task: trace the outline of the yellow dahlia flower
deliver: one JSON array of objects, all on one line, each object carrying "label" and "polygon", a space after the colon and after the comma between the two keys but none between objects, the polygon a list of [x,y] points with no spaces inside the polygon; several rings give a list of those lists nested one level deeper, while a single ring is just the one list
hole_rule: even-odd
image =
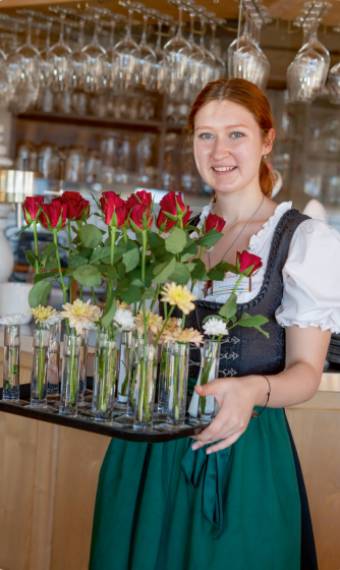
[{"label": "yellow dahlia flower", "polygon": [[193,302],[196,298],[186,287],[181,285],[177,285],[174,283],[169,283],[164,286],[161,292],[162,296],[161,299],[162,301],[170,304],[170,305],[178,307],[185,315],[189,314],[195,307]]}]

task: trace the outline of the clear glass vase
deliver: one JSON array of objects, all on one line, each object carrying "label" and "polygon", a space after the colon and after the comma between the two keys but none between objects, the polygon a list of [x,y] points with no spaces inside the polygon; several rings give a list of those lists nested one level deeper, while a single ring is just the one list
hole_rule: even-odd
[{"label": "clear glass vase", "polygon": [[168,364],[167,368],[168,376],[166,383],[167,387],[167,419],[172,423],[176,424],[184,422],[186,413],[187,395],[188,381],[189,359],[189,344],[180,342],[172,342],[169,347]]},{"label": "clear glass vase", "polygon": [[49,347],[50,331],[46,328],[38,328],[34,330],[33,339],[33,358],[31,382],[31,391],[30,404],[33,406],[47,406],[47,375],[48,361]]},{"label": "clear glass vase", "polygon": [[[201,363],[198,377],[196,385],[203,385],[218,378],[220,354],[221,340],[206,339],[202,348],[201,349]],[[199,418],[205,421],[211,420],[215,414],[215,399],[213,396],[201,397],[194,391],[188,410],[189,415],[194,418]]]},{"label": "clear glass vase", "polygon": [[128,401],[131,379],[132,358],[135,339],[133,331],[122,331],[119,352],[119,371],[118,378],[117,399],[116,406],[121,409],[127,411],[128,405]]},{"label": "clear glass vase", "polygon": [[171,342],[165,342],[160,345],[159,350],[159,369],[158,373],[157,396],[157,412],[159,416],[164,416],[167,412],[167,404],[168,398],[169,388],[168,384],[170,376],[169,372],[170,360],[170,350]]},{"label": "clear glass vase", "polygon": [[157,374],[158,354],[157,346],[148,343],[144,343],[140,338],[136,343],[133,356],[133,360],[130,391],[130,405],[132,406],[134,419],[134,428],[144,428],[152,425],[154,408],[156,383]]},{"label": "clear glass vase", "polygon": [[63,348],[62,376],[60,401],[59,410],[59,414],[64,415],[73,416],[77,415],[78,407],[79,378],[80,374],[80,357],[81,337],[74,334],[64,335]]},{"label": "clear glass vase", "polygon": [[59,321],[49,327],[50,334],[49,341],[48,355],[47,378],[47,392],[48,396],[55,396],[59,394],[60,376],[60,332],[61,326]]},{"label": "clear glass vase", "polygon": [[20,327],[17,325],[5,325],[4,332],[4,357],[3,380],[3,388],[2,399],[5,400],[18,401],[20,397]]},{"label": "clear glass vase", "polygon": [[116,342],[110,339],[106,332],[100,332],[98,336],[95,361],[95,368],[92,405],[92,412],[96,420],[103,421],[111,419],[117,381],[117,375],[118,353]]},{"label": "clear glass vase", "polygon": [[80,372],[79,385],[78,398],[78,402],[81,407],[86,405],[85,399],[85,395],[87,387],[87,370],[88,348],[88,331],[84,330],[81,336],[80,359]]}]

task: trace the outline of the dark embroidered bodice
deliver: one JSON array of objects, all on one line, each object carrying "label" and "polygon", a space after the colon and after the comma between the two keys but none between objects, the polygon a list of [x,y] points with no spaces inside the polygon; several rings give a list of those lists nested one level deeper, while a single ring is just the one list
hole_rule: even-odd
[{"label": "dark embroidered bodice", "polygon": [[[253,328],[234,327],[231,331],[221,348],[220,371],[220,377],[239,376],[254,373],[277,373],[283,370],[285,365],[285,330],[276,322],[275,313],[281,303],[283,294],[283,280],[282,271],[286,261],[292,237],[298,225],[309,218],[292,208],[282,216],[278,223],[274,232],[263,283],[257,295],[249,302],[238,304],[239,313],[245,311],[250,314],[261,314],[267,317],[269,321],[264,328],[270,335],[268,339]],[[203,320],[206,316],[217,313],[222,304],[198,299],[196,303],[196,309],[187,319],[187,326],[192,326],[201,330]],[[199,351],[194,349],[191,354],[191,376],[196,377],[199,363]]]}]

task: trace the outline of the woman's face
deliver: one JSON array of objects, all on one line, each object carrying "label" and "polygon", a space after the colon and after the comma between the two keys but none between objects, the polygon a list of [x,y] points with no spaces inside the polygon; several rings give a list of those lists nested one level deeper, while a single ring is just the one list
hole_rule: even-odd
[{"label": "woman's face", "polygon": [[270,152],[274,138],[274,129],[270,130],[264,142],[262,133],[253,115],[241,105],[228,101],[213,101],[203,106],[196,114],[194,126],[194,156],[199,173],[206,183],[219,193],[229,193],[243,190],[259,189],[259,169],[262,156]]}]

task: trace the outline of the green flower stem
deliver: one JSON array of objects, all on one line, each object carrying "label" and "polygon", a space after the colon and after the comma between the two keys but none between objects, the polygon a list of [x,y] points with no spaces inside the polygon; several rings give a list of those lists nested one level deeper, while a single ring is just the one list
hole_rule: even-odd
[{"label": "green flower stem", "polygon": [[[213,358],[209,358],[209,360],[206,360],[203,369],[201,377],[200,386],[203,386],[209,382],[209,377],[212,367],[214,360]],[[202,416],[205,412],[205,408],[206,398],[200,395],[199,400],[199,404]]]},{"label": "green flower stem", "polygon": [[114,262],[115,244],[116,234],[117,230],[116,226],[110,226],[110,263],[113,267]]},{"label": "green flower stem", "polygon": [[69,383],[70,389],[69,393],[70,395],[69,400],[71,405],[76,405],[77,388],[76,383],[78,363],[77,364],[76,346],[76,342],[70,342],[71,348],[69,360],[70,365],[69,376]]},{"label": "green flower stem", "polygon": [[5,351],[8,351],[5,357],[5,361],[8,357],[8,363],[7,378],[3,380],[7,382],[6,388],[10,388],[15,387],[18,381],[19,365],[18,366],[19,360],[19,346],[9,346],[5,347]]},{"label": "green flower stem", "polygon": [[141,278],[143,283],[145,283],[146,263],[147,240],[147,230],[142,230],[142,255],[141,274]]},{"label": "green flower stem", "polygon": [[107,410],[107,378],[108,352],[108,348],[104,347],[100,349],[98,367],[99,365],[99,379],[98,377],[99,385],[99,410],[105,413]]},{"label": "green flower stem", "polygon": [[36,348],[37,354],[37,378],[36,376],[37,388],[38,398],[41,400],[44,396],[44,386],[45,382],[46,364],[46,357],[47,347],[43,346]]},{"label": "green flower stem", "polygon": [[58,269],[60,281],[61,286],[63,295],[63,299],[64,305],[67,301],[67,289],[64,280],[61,265],[59,252],[58,245],[58,233],[56,229],[54,227],[53,232],[53,241],[55,249],[55,253],[57,262]]},{"label": "green flower stem", "polygon": [[[166,310],[166,315],[162,325],[162,327],[157,336],[156,335],[155,343],[158,344],[161,337],[165,329],[165,328],[169,321],[173,312],[174,312],[175,308],[176,307],[171,307],[170,311],[168,313]],[[165,305],[166,307],[166,302]]]},{"label": "green flower stem", "polygon": [[34,244],[35,264],[35,271],[36,275],[38,275],[40,271],[39,262],[39,253],[38,242],[37,227],[37,223],[34,219],[33,224],[33,230]]}]

